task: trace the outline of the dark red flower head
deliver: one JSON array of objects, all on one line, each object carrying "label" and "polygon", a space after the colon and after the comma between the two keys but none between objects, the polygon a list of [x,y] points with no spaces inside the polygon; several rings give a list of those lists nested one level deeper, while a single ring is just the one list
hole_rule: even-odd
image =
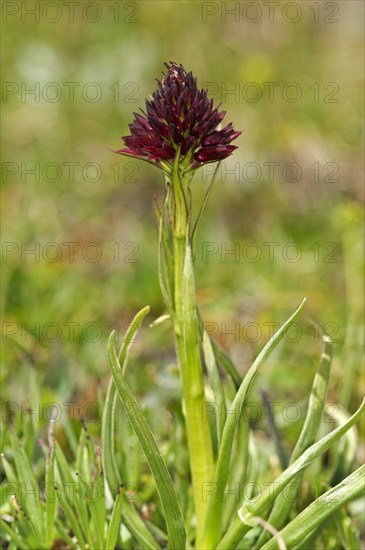
[{"label": "dark red flower head", "polygon": [[162,80],[158,81],[158,89],[154,92],[151,100],[146,102],[146,112],[141,110],[142,114],[134,113],[134,121],[129,125],[131,134],[122,138],[127,148],[116,151],[117,153],[137,156],[154,162],[164,168],[170,169],[178,149],[180,148],[180,157],[186,168],[196,168],[208,162],[214,162],[228,157],[237,147],[230,144],[241,132],[235,131],[231,122],[222,129],[218,128],[226,113],[213,108],[213,99],[208,99],[206,90],[198,90],[196,81],[191,72],[187,73],[182,65],[172,62],[166,63],[167,71]]}]

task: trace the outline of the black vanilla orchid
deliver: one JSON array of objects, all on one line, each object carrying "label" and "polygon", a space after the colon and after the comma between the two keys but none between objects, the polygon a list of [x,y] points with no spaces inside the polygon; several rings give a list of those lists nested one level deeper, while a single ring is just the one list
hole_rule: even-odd
[{"label": "black vanilla orchid", "polygon": [[154,92],[150,101],[146,100],[146,112],[141,110],[142,114],[134,113],[134,121],[129,125],[131,134],[122,138],[126,147],[115,152],[121,154],[131,155],[154,163],[166,170],[170,171],[177,152],[180,148],[180,158],[185,170],[195,169],[204,164],[221,160],[229,156],[237,147],[230,143],[242,133],[235,131],[231,123],[219,129],[226,112],[213,107],[213,100],[208,98],[206,90],[198,89],[196,80],[191,71],[187,73],[183,66],[171,62],[166,64],[167,72],[161,81],[157,80],[159,88]]}]

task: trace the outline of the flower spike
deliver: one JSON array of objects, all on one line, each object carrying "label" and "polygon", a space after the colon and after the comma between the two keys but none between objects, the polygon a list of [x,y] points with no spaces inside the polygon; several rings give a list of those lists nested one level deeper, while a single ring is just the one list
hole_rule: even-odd
[{"label": "flower spike", "polygon": [[206,89],[198,89],[196,78],[181,65],[171,62],[166,64],[167,71],[161,81],[157,80],[157,89],[146,103],[146,112],[142,111],[142,114],[134,113],[134,121],[129,125],[131,134],[122,138],[126,147],[115,152],[121,154],[131,155],[146,160],[151,161],[164,169],[171,170],[178,149],[180,149],[182,164],[186,170],[196,169],[204,164],[224,159],[230,155],[237,147],[230,143],[242,133],[234,130],[231,122],[222,129],[218,129],[224,117],[226,112],[213,107],[213,100],[208,98]]}]

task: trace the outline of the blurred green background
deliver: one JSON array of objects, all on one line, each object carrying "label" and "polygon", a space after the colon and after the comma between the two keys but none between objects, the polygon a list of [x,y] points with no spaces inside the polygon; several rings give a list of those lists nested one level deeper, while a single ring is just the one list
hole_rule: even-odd
[{"label": "blurred green background", "polygon": [[[91,2],[65,3],[3,2],[3,14],[3,187],[2,191],[3,237],[3,326],[2,381],[6,386],[3,397],[20,403],[30,397],[30,381],[34,376],[41,385],[41,401],[86,403],[99,398],[109,379],[105,350],[110,328],[117,328],[120,334],[139,308],[151,304],[150,323],[164,312],[157,276],[157,231],[152,198],[162,201],[164,191],[161,173],[148,165],[115,155],[132,117],[155,88],[167,61],[181,62],[228,112],[225,120],[244,132],[237,140],[238,150],[223,164],[201,228],[196,249],[197,291],[201,312],[215,338],[229,350],[243,374],[270,336],[270,323],[282,323],[306,295],[308,302],[296,333],[291,332],[260,374],[256,387],[268,390],[271,401],[305,403],[321,350],[317,323],[326,327],[335,340],[333,371],[329,401],[341,401],[351,412],[358,406],[363,382],[360,365],[363,327],[362,260],[362,143],[363,2],[296,2],[288,3],[151,1],[135,2]],[[171,418],[162,408],[178,395],[178,379],[174,365],[173,338],[168,324],[150,329],[146,323],[135,344],[129,377],[133,386],[162,434]],[[202,201],[212,167],[198,171],[193,184],[195,205]],[[282,425],[289,447],[295,436]],[[266,420],[260,419],[264,438]],[[256,391],[251,400],[261,399]]]}]

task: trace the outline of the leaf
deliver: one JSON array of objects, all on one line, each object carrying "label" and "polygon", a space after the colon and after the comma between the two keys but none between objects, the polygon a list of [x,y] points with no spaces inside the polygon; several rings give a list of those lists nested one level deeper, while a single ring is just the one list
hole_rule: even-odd
[{"label": "leaf", "polygon": [[60,505],[64,512],[77,539],[81,549],[85,549],[86,545],[84,537],[79,525],[79,521],[71,507],[64,496],[62,490],[57,489],[57,494]]},{"label": "leaf", "polygon": [[241,515],[248,518],[248,522],[244,523],[238,518],[236,518],[219,544],[217,549],[222,550],[228,550],[235,546],[251,528],[249,518],[253,516],[262,516],[271,507],[273,500],[292,479],[302,470],[327,450],[337,441],[355,424],[365,411],[365,398],[358,410],[352,415],[348,421],[331,432],[310,447],[273,482],[260,496],[254,503],[244,505],[241,511]]},{"label": "leaf", "polygon": [[[163,460],[151,431],[146,421],[138,404],[124,378],[121,365],[116,354],[114,342],[114,330],[109,337],[108,346],[108,352],[109,362],[115,384],[128,418],[133,424],[134,429],[143,449],[155,480],[161,503],[167,527],[169,537],[170,547],[174,549],[183,549],[185,546],[185,530],[182,516],[173,484],[168,470]],[[142,322],[143,315],[140,320]]]},{"label": "leaf", "polygon": [[[364,493],[365,481],[365,466],[363,465],[339,484],[326,492],[313,502],[298,515],[283,529],[278,533],[284,540],[288,548],[292,548],[297,544],[327,518],[342,506],[351,500]],[[262,550],[272,550],[279,548],[276,539],[274,538],[262,547]]]},{"label": "leaf", "polygon": [[116,547],[122,515],[122,511],[124,492],[123,486],[121,485],[117,494],[113,507],[109,525],[108,528],[105,547],[107,550],[112,549]]},{"label": "leaf", "polygon": [[[351,430],[349,430],[340,442],[338,448],[336,451],[334,463],[334,470],[332,475],[330,484],[335,485],[344,479],[350,472],[356,459],[357,445],[357,431],[354,426]],[[339,404],[337,410],[329,407],[326,411],[326,414],[332,418],[337,424],[343,424],[350,416],[348,412],[342,407]]]},{"label": "leaf", "polygon": [[205,362],[214,397],[215,414],[217,431],[218,445],[218,450],[219,448],[226,419],[226,407],[224,391],[222,382],[218,367],[217,366],[212,343],[203,325],[202,332],[203,330],[202,339],[202,345]]},{"label": "leaf", "polygon": [[44,527],[42,503],[41,503],[39,486],[32,470],[32,467],[23,447],[20,444],[14,433],[11,433],[11,440],[18,480],[22,483],[26,491],[23,506],[27,512],[33,527],[36,538],[40,545],[44,539]]},{"label": "leaf", "polygon": [[28,546],[21,536],[18,535],[4,520],[0,518],[0,527],[8,534],[11,539],[17,546],[20,550],[28,550]]},{"label": "leaf", "polygon": [[[319,427],[322,421],[323,411],[325,406],[332,361],[332,343],[330,338],[324,334],[322,338],[323,348],[318,368],[314,378],[308,404],[306,418],[296,445],[291,456],[290,463],[292,463],[315,441]],[[271,512],[268,521],[274,528],[279,529],[283,526],[289,513],[292,503],[282,495],[278,495]],[[257,549],[261,548],[266,541],[271,537],[267,531],[263,531],[256,544]],[[295,480],[295,484],[299,487],[303,473],[299,473]]]},{"label": "leaf", "polygon": [[96,512],[97,529],[98,529],[100,539],[104,541],[106,518],[105,494],[104,479],[101,456],[101,452],[99,446],[96,449],[96,464],[95,481],[96,493],[99,497],[97,499],[95,504]]},{"label": "leaf", "polygon": [[[100,501],[104,507],[104,499],[100,497],[98,491],[95,495],[95,489],[99,489],[95,482],[87,483],[79,473],[77,476],[83,491],[83,498],[87,504],[88,510],[92,519],[88,525],[89,529],[87,532],[87,541],[93,546],[96,542],[98,548],[102,548],[104,539],[104,522],[100,525],[99,517],[97,507]],[[89,532],[92,531],[93,535]]]},{"label": "leaf", "polygon": [[[118,495],[121,479],[115,460],[114,440],[115,422],[115,411],[117,395],[117,390],[113,378],[112,378],[109,385],[106,400],[103,411],[102,426],[102,461],[105,474],[109,487],[114,496]],[[140,544],[147,549],[152,549],[157,550],[159,547],[151,534],[124,492],[124,521],[128,529]],[[143,319],[149,312],[150,308],[147,306],[137,313],[127,330],[119,352],[119,360],[122,365],[123,372],[125,373],[129,350],[133,342],[133,338],[139,327]]]},{"label": "leaf", "polygon": [[[256,475],[249,476],[256,473],[250,471],[252,462],[250,454],[254,456],[256,450],[253,446],[253,440],[249,425],[246,420],[243,414],[239,420],[236,436],[236,444],[235,451],[233,455],[227,485],[229,487],[239,488],[240,493],[246,490],[248,482],[254,486],[256,482]],[[237,498],[237,491],[230,491],[225,497],[222,520],[223,529],[227,527],[232,517],[238,509],[240,503]],[[252,452],[250,453],[250,442]]]},{"label": "leaf", "polygon": [[56,502],[55,477],[54,469],[55,455],[55,444],[53,434],[52,432],[50,435],[50,443],[46,465],[45,490],[46,523],[46,547],[51,548],[52,546],[54,535],[54,526],[56,515],[56,509],[57,507]]},{"label": "leaf", "polygon": [[344,548],[349,549],[361,548],[361,539],[360,532],[352,521],[351,517],[347,512],[345,508],[341,508],[337,510],[334,516],[336,525],[338,529],[341,540]]},{"label": "leaf", "polygon": [[223,368],[230,377],[235,386],[237,390],[242,382],[242,377],[238,372],[234,364],[229,356],[221,346],[213,339],[211,337],[206,330],[205,325],[202,320],[200,315],[198,312],[199,320],[199,329],[202,340],[205,332],[210,341],[216,360]]},{"label": "leaf", "polygon": [[291,462],[294,462],[308,447],[314,443],[321,422],[326,401],[327,392],[331,369],[332,357],[332,342],[328,335],[323,335],[323,350],[321,356],[320,363],[314,379],[307,409],[307,414],[298,440],[291,457]]},{"label": "leaf", "polygon": [[[114,440],[115,418],[115,407],[117,395],[117,391],[113,379],[111,379],[107,393],[106,401],[103,409],[102,428],[102,459],[103,467],[107,482],[114,497],[117,490],[119,495],[119,489],[121,482],[117,466],[115,462]],[[128,529],[144,549],[159,550],[159,547],[135,509],[123,491],[124,504],[123,515],[123,519]],[[135,327],[135,322],[131,324]]]},{"label": "leaf", "polygon": [[287,468],[289,461],[287,455],[283,446],[281,440],[276,424],[275,419],[275,415],[271,409],[270,398],[268,392],[261,390],[261,395],[263,406],[267,419],[270,437],[273,441],[276,454],[279,460],[280,465],[283,470]]},{"label": "leaf", "polygon": [[155,206],[156,213],[159,223],[159,243],[158,268],[160,287],[164,298],[165,304],[171,317],[173,317],[173,309],[174,281],[174,263],[171,245],[169,241],[168,226],[165,218],[165,214],[170,198],[170,186],[166,185],[166,194],[161,212],[155,202]]},{"label": "leaf", "polygon": [[75,542],[70,536],[67,530],[60,519],[56,519],[56,527],[57,531],[61,536],[69,545],[72,550],[79,550],[78,546]]},{"label": "leaf", "polygon": [[115,491],[120,484],[120,480],[118,471],[115,460],[114,436],[115,416],[115,411],[117,394],[115,385],[113,379],[111,379],[108,388],[102,416],[102,433],[101,437],[102,443],[102,458],[103,468],[109,488],[111,492]]},{"label": "leaf", "polygon": [[[61,447],[57,441],[55,443],[55,454],[57,470],[56,483],[57,498],[61,504],[60,494],[62,497],[62,502],[65,502],[70,512],[74,515],[73,509],[77,508],[77,520],[83,533],[85,533],[88,540],[92,540],[86,503],[81,491],[80,483],[75,484],[74,473],[66,459]],[[86,433],[82,429],[80,436],[79,447],[76,454],[80,455],[80,449],[83,449],[83,441]],[[82,540],[84,540],[84,536],[82,534]]]},{"label": "leaf", "polygon": [[[237,414],[232,415],[228,415],[224,428],[221,446],[218,457],[215,474],[215,485],[216,491],[210,500],[207,517],[206,528],[206,534],[205,545],[215,547],[221,535],[221,519],[222,515],[223,495],[227,481],[230,465],[234,435],[237,427]],[[305,300],[303,301],[294,313],[271,338],[260,353],[247,373],[243,380],[231,406],[232,410],[238,411],[238,416],[241,417],[242,409],[259,368],[283,337],[287,328],[297,317],[304,306]]]},{"label": "leaf", "polygon": [[195,223],[193,229],[191,237],[192,249],[194,250],[195,243],[197,231],[203,214],[205,210],[211,194],[219,169],[221,165],[221,161],[218,162],[212,177],[210,184],[209,184],[206,192]]}]

